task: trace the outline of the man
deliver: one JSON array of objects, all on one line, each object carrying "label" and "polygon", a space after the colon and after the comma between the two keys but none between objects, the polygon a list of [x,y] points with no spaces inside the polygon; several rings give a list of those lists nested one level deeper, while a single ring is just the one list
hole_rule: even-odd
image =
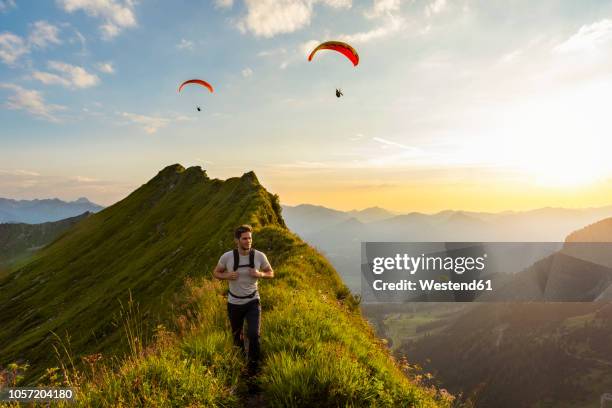
[{"label": "man", "polygon": [[247,336],[249,341],[248,360],[248,369],[249,375],[254,375],[258,370],[260,355],[260,338],[261,308],[258,287],[258,278],[265,278],[270,279],[275,276],[265,254],[252,248],[252,228],[248,225],[241,225],[235,230],[234,235],[237,248],[222,255],[213,273],[216,278],[229,281],[228,307],[228,313],[231,326],[234,344],[239,347],[245,352],[243,337],[243,324],[245,317],[247,321]]}]

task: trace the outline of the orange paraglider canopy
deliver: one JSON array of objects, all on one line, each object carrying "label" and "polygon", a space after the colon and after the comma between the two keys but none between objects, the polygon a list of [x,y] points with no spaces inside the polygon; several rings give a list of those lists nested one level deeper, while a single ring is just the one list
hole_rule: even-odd
[{"label": "orange paraglider canopy", "polygon": [[348,44],[343,42],[337,41],[327,41],[317,46],[310,54],[307,61],[311,61],[317,51],[324,49],[332,50],[339,52],[344,55],[352,62],[354,66],[357,66],[359,62],[359,56],[354,48]]},{"label": "orange paraglider canopy", "polygon": [[190,84],[197,84],[202,86],[206,88],[212,93],[214,92],[212,86],[207,82],[203,80],[199,79],[193,79],[183,82],[179,87],[178,92],[182,92],[181,91],[185,85]]}]

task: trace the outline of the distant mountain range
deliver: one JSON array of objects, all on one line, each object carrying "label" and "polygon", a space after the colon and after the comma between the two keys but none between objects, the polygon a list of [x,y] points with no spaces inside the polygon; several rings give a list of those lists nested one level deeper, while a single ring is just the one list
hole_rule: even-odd
[{"label": "distant mountain range", "polygon": [[426,214],[415,212],[404,214],[395,214],[380,208],[346,212],[306,204],[293,207],[283,205],[283,216],[288,226],[305,240],[322,251],[337,269],[351,290],[359,293],[361,285],[360,273],[361,253],[360,243],[366,241],[391,242],[451,242],[456,241],[475,242],[563,242],[568,234],[612,215],[612,206],[582,209],[545,208],[521,212],[507,211],[499,213],[491,213],[447,210],[433,214]]},{"label": "distant mountain range", "polygon": [[384,220],[393,217],[395,214],[379,207],[373,207],[362,210],[354,210],[346,212],[332,209],[317,205],[304,204],[296,206],[292,206],[282,205],[283,217],[289,220],[288,227],[299,234],[312,234],[331,226],[353,219],[361,223],[365,223]]},{"label": "distant mountain range", "polygon": [[68,202],[57,199],[13,200],[15,199],[0,198],[0,223],[24,223],[33,224],[57,221],[89,212],[95,213],[105,208],[92,202],[83,197],[71,202]]},{"label": "distant mountain range", "polygon": [[[360,292],[361,241],[524,242],[559,242],[560,250],[542,258],[506,280],[503,289],[494,295],[506,301],[499,303],[454,303],[362,304],[363,312],[377,329],[379,335],[388,339],[398,359],[404,356],[433,374],[436,379],[470,407],[585,407],[598,406],[602,394],[612,391],[612,253],[599,243],[612,242],[612,206],[586,209],[545,208],[522,212],[484,213],[457,211],[445,211],[434,214],[415,213],[395,215],[366,222],[350,213],[312,206],[298,206],[284,210],[286,224],[327,256],[353,291]],[[581,249],[576,243],[593,243]],[[555,300],[582,302],[556,303]],[[515,254],[526,258],[530,254]]]}]

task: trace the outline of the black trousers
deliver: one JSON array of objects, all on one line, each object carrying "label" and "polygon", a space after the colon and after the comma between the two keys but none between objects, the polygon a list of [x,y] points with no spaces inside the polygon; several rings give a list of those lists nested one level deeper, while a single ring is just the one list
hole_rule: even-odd
[{"label": "black trousers", "polygon": [[249,345],[248,350],[248,365],[249,371],[252,375],[258,368],[260,357],[260,336],[261,314],[261,307],[259,299],[254,299],[243,305],[227,304],[229,319],[230,320],[234,345],[240,347],[244,354],[245,351],[243,328],[245,318],[247,322],[247,336]]}]

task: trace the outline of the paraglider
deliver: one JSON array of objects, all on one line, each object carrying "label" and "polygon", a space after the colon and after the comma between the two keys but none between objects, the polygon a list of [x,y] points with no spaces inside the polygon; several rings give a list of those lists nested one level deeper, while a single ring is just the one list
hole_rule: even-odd
[{"label": "paraglider", "polygon": [[206,88],[212,93],[214,92],[213,87],[207,82],[203,80],[199,79],[192,79],[184,82],[179,86],[178,92],[180,93],[184,86],[188,84],[197,84],[202,86]]},{"label": "paraglider", "polygon": [[[185,86],[189,84],[194,84],[199,85],[207,89],[212,93],[214,92],[212,85],[205,81],[200,79],[193,79],[183,82],[179,87],[178,92],[180,93]],[[201,110],[200,106],[196,105],[197,112],[201,112]]]},{"label": "paraglider", "polygon": [[322,43],[315,47],[308,57],[308,61],[311,61],[316,53],[320,50],[331,50],[336,51],[344,55],[352,62],[354,66],[357,66],[359,62],[359,55],[353,47],[346,43],[338,41],[328,41]]},{"label": "paraglider", "polygon": [[[314,48],[308,57],[308,61],[312,61],[315,54],[320,50],[330,50],[338,52],[345,56],[352,62],[354,66],[357,66],[359,62],[359,55],[353,47],[346,43],[338,41],[328,41],[320,44]],[[343,95],[341,89],[337,88],[336,91],[336,97],[339,98]]]}]

